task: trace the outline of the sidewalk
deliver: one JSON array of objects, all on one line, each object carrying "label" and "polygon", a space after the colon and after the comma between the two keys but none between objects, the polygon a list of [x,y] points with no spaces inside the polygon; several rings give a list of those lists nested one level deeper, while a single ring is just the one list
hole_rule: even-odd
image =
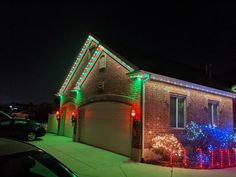
[{"label": "sidewalk", "polygon": [[[55,157],[69,167],[73,171],[78,174],[82,177],[171,177],[171,168],[134,162],[127,157],[97,148],[83,144],[79,143],[72,142],[72,139],[67,137],[59,136],[52,134],[48,134],[40,139],[42,140],[35,141],[31,143],[44,150]],[[173,173],[173,177],[235,177],[236,172],[236,168],[231,168],[220,170],[196,170],[188,169],[174,168]]]}]

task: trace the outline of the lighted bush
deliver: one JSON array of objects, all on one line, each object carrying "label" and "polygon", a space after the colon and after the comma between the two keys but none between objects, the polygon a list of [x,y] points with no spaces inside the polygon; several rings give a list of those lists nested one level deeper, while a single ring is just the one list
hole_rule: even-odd
[{"label": "lighted bush", "polygon": [[152,139],[152,150],[157,154],[162,156],[162,160],[169,160],[170,156],[170,153],[172,153],[173,157],[176,158],[181,157],[183,153],[183,147],[181,143],[179,143],[178,139],[172,134],[166,134],[164,135],[160,135]]},{"label": "lighted bush", "polygon": [[201,147],[204,150],[212,150],[222,148],[232,148],[235,146],[236,142],[236,137],[234,133],[226,130],[223,130],[219,128],[210,126],[206,124],[198,124],[194,122],[190,122],[186,127],[187,133],[186,132],[187,137],[186,138],[188,142],[189,140],[189,144],[195,148]]}]

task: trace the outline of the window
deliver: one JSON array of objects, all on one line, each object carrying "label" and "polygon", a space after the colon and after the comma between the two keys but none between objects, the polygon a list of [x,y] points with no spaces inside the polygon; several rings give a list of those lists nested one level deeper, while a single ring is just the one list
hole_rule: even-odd
[{"label": "window", "polygon": [[185,102],[185,98],[180,96],[171,96],[170,99],[170,127],[175,128],[184,128],[185,124],[185,115],[184,111],[185,107],[184,109],[185,105],[184,107]]},{"label": "window", "polygon": [[106,59],[104,55],[102,56],[101,57],[99,63],[99,69],[102,70],[100,69],[105,69],[106,67]]},{"label": "window", "polygon": [[218,126],[218,117],[217,112],[218,106],[218,102],[210,101],[208,103],[208,119],[211,126],[216,127]]}]

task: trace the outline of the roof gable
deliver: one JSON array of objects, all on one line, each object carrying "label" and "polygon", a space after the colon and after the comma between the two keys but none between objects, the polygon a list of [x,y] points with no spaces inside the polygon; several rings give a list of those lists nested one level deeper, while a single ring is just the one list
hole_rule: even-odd
[{"label": "roof gable", "polygon": [[121,57],[115,54],[102,45],[100,44],[95,51],[81,75],[76,84],[75,88],[73,89],[78,90],[79,90],[81,85],[82,85],[84,81],[87,77],[94,66],[97,60],[104,51],[107,55],[108,55],[114,60],[127,69],[127,71],[131,72],[135,71],[134,70],[135,65],[134,67],[132,64],[127,64],[128,62],[123,59],[121,59]]},{"label": "roof gable", "polygon": [[89,48],[89,47],[93,40],[94,41],[98,44],[100,43],[93,37],[94,36],[89,35],[86,40],[79,53],[70,70],[59,91],[57,94],[64,94],[64,93],[70,82],[73,76],[80,65],[82,60],[83,60],[84,56],[86,52]]}]

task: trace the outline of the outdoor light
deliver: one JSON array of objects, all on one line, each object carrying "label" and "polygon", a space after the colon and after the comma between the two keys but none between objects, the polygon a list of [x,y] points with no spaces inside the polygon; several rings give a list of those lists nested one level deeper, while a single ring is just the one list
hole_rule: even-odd
[{"label": "outdoor light", "polygon": [[71,118],[72,124],[74,127],[74,125],[76,121],[76,117],[74,112],[72,112],[72,117]]},{"label": "outdoor light", "polygon": [[132,110],[131,114],[133,118],[134,116],[135,118],[136,112],[135,114],[135,110]]},{"label": "outdoor light", "polygon": [[56,113],[56,117],[59,122],[60,119],[60,114],[58,110]]}]

